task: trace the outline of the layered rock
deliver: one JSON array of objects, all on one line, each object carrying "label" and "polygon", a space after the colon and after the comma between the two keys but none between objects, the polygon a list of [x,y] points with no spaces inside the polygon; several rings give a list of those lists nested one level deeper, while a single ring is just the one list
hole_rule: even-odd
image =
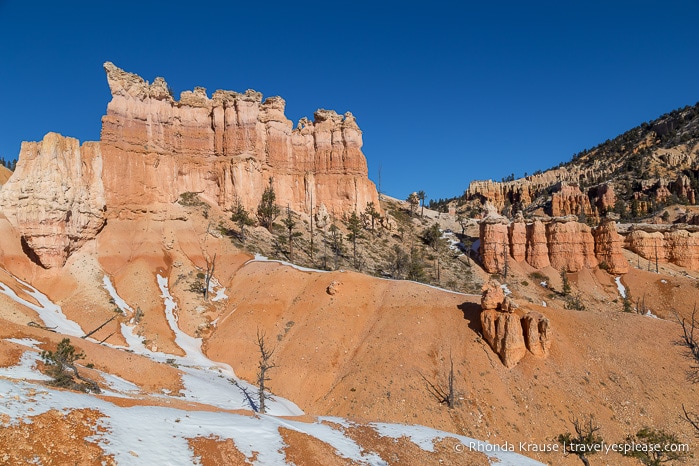
[{"label": "layered rock", "polygon": [[545,357],[549,354],[549,350],[552,342],[549,320],[543,314],[533,311],[526,314],[522,319],[522,324],[524,333],[525,343],[529,351],[534,355],[540,357]]},{"label": "layered rock", "polygon": [[516,261],[521,262],[526,259],[527,247],[527,229],[523,219],[522,218],[518,218],[508,226],[508,233],[511,257]]},{"label": "layered rock", "polygon": [[545,225],[539,220],[537,220],[532,223],[526,225],[526,252],[525,261],[533,267],[538,269],[546,267],[550,265]]},{"label": "layered rock", "polygon": [[598,227],[593,229],[592,232],[594,239],[594,249],[595,255],[600,263],[600,268],[602,263],[606,264],[607,271],[612,274],[623,274],[628,272],[629,268],[628,262],[623,255],[622,251],[624,240],[618,233],[616,229],[616,224],[612,219],[606,218]]},{"label": "layered rock", "polygon": [[516,308],[516,306],[509,298],[505,296],[501,287],[497,282],[492,281],[484,285],[481,300],[481,310],[480,319],[483,338],[500,358],[504,365],[509,368],[515,366],[525,355],[528,349],[534,356],[547,357],[551,343],[550,325],[548,319],[540,313],[536,312],[524,313]]},{"label": "layered rock", "polygon": [[576,221],[570,217],[556,219],[546,225],[546,232],[549,257],[552,267],[569,272],[576,272],[584,268],[593,268],[597,266],[598,262],[595,256],[595,245],[590,226]]},{"label": "layered rock", "polygon": [[86,143],[80,146],[78,140],[62,136],[56,133],[48,133],[41,142],[26,142],[22,144],[14,176],[0,189],[0,208],[13,226],[21,235],[23,241],[41,265],[47,268],[63,266],[70,253],[77,249],[86,241],[94,237],[105,223],[105,197],[102,179],[102,160],[99,143]]},{"label": "layered rock", "polygon": [[183,92],[178,102],[173,99],[164,80],[158,77],[151,85],[135,74],[128,73],[107,62],[105,68],[112,97],[104,117],[101,137],[108,211],[109,216],[127,215],[174,202],[182,192],[197,192],[204,200],[228,209],[237,197],[247,209],[255,209],[269,180],[272,179],[278,201],[296,211],[309,213],[324,205],[330,213],[338,215],[355,210],[363,210],[369,201],[379,206],[376,188],[368,178],[366,160],[361,151],[362,135],[353,115],[349,112],[342,116],[330,110],[317,110],[313,121],[303,118],[294,130],[284,114],[285,102],[281,97],[270,97],[263,101],[260,93],[251,90],[241,93],[218,90],[209,99],[204,88]]},{"label": "layered rock", "polygon": [[565,183],[562,183],[558,191],[553,193],[551,201],[551,212],[553,216],[582,215],[591,216],[593,213],[589,199],[586,194],[583,194],[578,186]]},{"label": "layered rock", "polygon": [[646,260],[654,262],[669,262],[693,270],[699,270],[699,230],[688,225],[683,228],[643,225],[637,225],[626,236],[625,241],[626,247],[638,254]]},{"label": "layered rock", "polygon": [[[540,220],[527,224],[517,221],[507,226],[502,220],[488,217],[480,223],[480,251],[483,268],[489,273],[502,273],[507,259],[527,263],[538,270],[548,266],[574,273],[584,268],[595,268],[603,260],[609,268],[610,273],[625,273],[628,269],[628,264],[623,255],[622,250],[624,243],[623,239],[616,230],[616,225],[611,219],[607,219],[598,227],[593,229],[585,224],[576,221],[574,216],[553,219],[545,223]],[[522,230],[525,235],[524,255],[522,255]],[[505,250],[510,254],[505,258]],[[690,239],[684,242],[690,244]]]}]

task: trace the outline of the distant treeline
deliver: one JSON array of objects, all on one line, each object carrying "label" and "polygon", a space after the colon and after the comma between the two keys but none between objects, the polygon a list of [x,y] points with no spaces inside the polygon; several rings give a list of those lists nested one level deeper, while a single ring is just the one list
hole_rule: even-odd
[{"label": "distant treeline", "polygon": [[16,159],[10,160],[8,161],[3,158],[0,158],[0,165],[1,165],[7,168],[12,171],[14,171],[16,167],[17,160]]}]

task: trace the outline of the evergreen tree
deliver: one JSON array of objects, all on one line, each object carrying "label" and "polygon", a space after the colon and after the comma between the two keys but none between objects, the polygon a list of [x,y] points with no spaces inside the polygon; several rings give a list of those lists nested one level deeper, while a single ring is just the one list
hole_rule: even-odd
[{"label": "evergreen tree", "polygon": [[421,190],[417,192],[418,199],[421,201],[421,217],[424,217],[424,206],[426,195],[427,194],[423,191]]},{"label": "evergreen tree", "polygon": [[347,237],[348,241],[351,241],[353,245],[353,260],[355,268],[357,268],[357,241],[361,236],[361,232],[362,228],[360,220],[356,213],[357,212],[353,212],[347,222],[347,227],[349,231]]},{"label": "evergreen tree", "polygon": [[249,213],[242,204],[239,197],[236,196],[234,205],[232,211],[231,220],[236,223],[239,229],[239,233],[241,241],[245,243],[245,227],[254,225],[254,221],[251,217]]},{"label": "evergreen tree", "polygon": [[289,248],[289,259],[293,261],[293,240],[296,238],[301,236],[301,232],[295,232],[294,229],[296,223],[293,219],[291,209],[287,206],[287,213],[286,217],[282,221],[286,228],[288,233],[288,237],[287,237]]},{"label": "evergreen tree", "polygon": [[269,177],[269,185],[264,191],[257,210],[257,214],[260,224],[264,226],[271,232],[274,220],[278,217],[280,210],[276,203],[276,195],[273,186],[273,179]]},{"label": "evergreen tree", "polygon": [[416,209],[419,204],[420,200],[417,193],[413,192],[408,196],[407,201],[408,202],[410,206],[410,210],[411,214],[414,214]]}]

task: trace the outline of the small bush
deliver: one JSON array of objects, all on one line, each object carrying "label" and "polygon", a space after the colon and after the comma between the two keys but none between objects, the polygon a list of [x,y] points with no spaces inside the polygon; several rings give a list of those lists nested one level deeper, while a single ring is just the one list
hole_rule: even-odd
[{"label": "small bush", "polygon": [[526,287],[529,286],[529,282],[525,280],[521,282],[521,285]]},{"label": "small bush", "polygon": [[545,275],[539,272],[534,272],[529,275],[531,279],[539,281],[549,281],[549,278]]},{"label": "small bush", "polygon": [[564,305],[565,309],[582,311],[586,309],[582,301],[580,293],[568,296]]}]

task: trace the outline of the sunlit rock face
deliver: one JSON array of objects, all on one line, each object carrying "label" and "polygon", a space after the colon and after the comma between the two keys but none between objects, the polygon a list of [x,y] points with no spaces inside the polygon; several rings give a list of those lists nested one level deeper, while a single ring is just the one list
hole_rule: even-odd
[{"label": "sunlit rock face", "polygon": [[165,81],[160,77],[150,84],[137,75],[126,72],[107,62],[105,68],[112,97],[102,121],[101,147],[104,159],[104,180],[109,216],[126,216],[172,203],[184,192],[196,192],[206,201],[228,209],[237,197],[247,209],[255,209],[271,178],[279,203],[299,212],[309,213],[323,205],[333,215],[364,209],[370,201],[378,207],[378,195],[374,184],[369,180],[366,160],[362,152],[362,134],[352,113],[340,115],[331,110],[316,110],[313,121],[303,118],[295,128],[284,115],[285,101],[279,97],[270,97],[263,101],[260,93],[250,90],[243,93],[217,90],[210,99],[203,87],[183,92],[178,102],[171,96]]},{"label": "sunlit rock face", "polygon": [[45,268],[62,267],[69,255],[89,239],[94,238],[105,222],[105,195],[102,180],[102,160],[99,143],[94,142],[81,145],[77,139],[62,136],[56,133],[48,133],[41,142],[26,142],[22,144],[15,172],[0,191],[0,209],[20,235],[39,263]]}]

